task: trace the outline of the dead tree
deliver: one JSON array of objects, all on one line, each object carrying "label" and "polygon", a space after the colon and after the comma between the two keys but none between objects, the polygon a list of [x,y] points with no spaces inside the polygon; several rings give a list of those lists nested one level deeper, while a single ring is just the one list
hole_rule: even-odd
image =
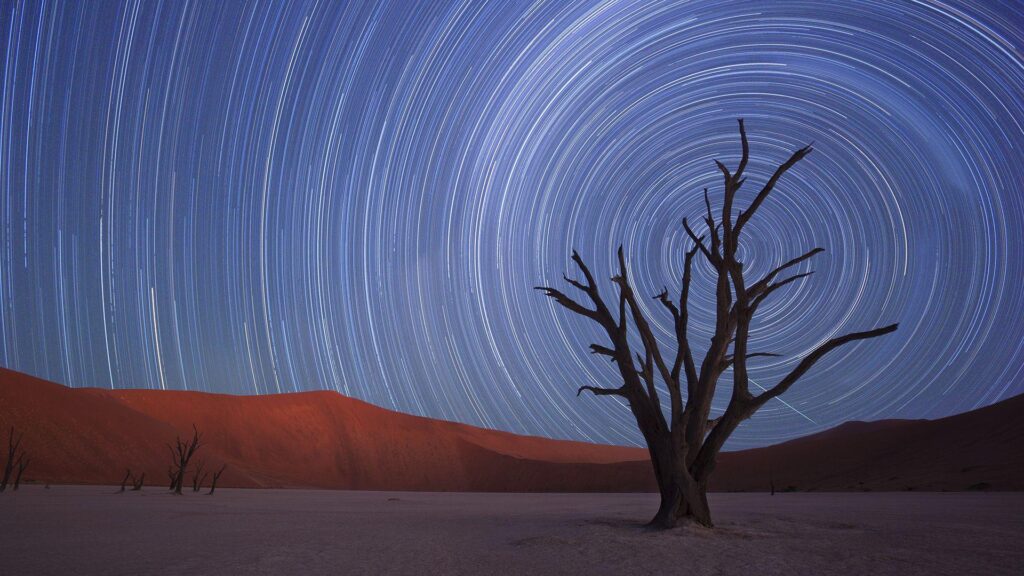
[{"label": "dead tree", "polygon": [[185,441],[178,435],[174,446],[168,445],[168,448],[171,453],[173,463],[169,471],[169,475],[171,478],[171,485],[170,489],[176,494],[181,495],[185,475],[190,461],[197,451],[201,446],[201,435],[198,431],[195,425],[193,425],[193,435],[190,441]]},{"label": "dead tree", "polygon": [[199,461],[195,470],[193,474],[192,483],[193,492],[199,492],[202,484],[205,480],[209,473],[203,473],[205,463],[203,461]]},{"label": "dead tree", "polygon": [[10,482],[15,469],[19,470],[15,480],[16,484],[28,463],[25,452],[21,445],[23,434],[16,434],[14,426],[9,427],[8,442],[8,450],[6,462],[4,466],[2,478],[0,478],[0,492],[5,491]]},{"label": "dead tree", "polygon": [[122,480],[118,493],[123,493],[125,490],[130,478],[132,477],[131,469],[126,469],[126,473]]},{"label": "dead tree", "polygon": [[31,460],[22,452],[19,458],[17,468],[17,472],[14,483],[13,490],[18,490],[20,486],[21,480],[24,472],[27,468]]},{"label": "dead tree", "polygon": [[215,490],[218,479],[219,479],[226,467],[225,463],[218,471],[213,474],[211,483],[210,490],[207,495],[213,495]]},{"label": "dead tree", "polygon": [[143,487],[145,476],[145,471],[138,477],[132,477],[132,491],[141,491]]},{"label": "dead tree", "polygon": [[[750,325],[759,306],[778,291],[812,273],[793,273],[793,268],[824,250],[817,247],[784,263],[754,281],[745,277],[743,264],[737,257],[742,231],[785,173],[812,151],[810,146],[798,150],[774,171],[747,209],[736,212],[733,205],[737,190],[744,184],[749,148],[743,121],[739,121],[742,157],[734,172],[716,160],[716,164],[724,179],[724,200],[717,220],[706,189],[704,193],[706,235],[696,235],[685,217],[681,224],[694,245],[685,253],[679,298],[674,300],[666,290],[655,296],[672,317],[676,347],[671,357],[663,353],[630,283],[622,247],[618,249],[618,274],[611,279],[618,289],[617,309],[610,309],[600,295],[596,281],[577,251],[571,257],[584,276],[583,281],[563,278],[586,295],[592,308],[551,287],[536,287],[568,310],[596,322],[606,332],[610,345],[591,344],[592,353],[608,357],[613,362],[623,383],[618,387],[580,386],[577,395],[586,390],[598,396],[624,397],[647,444],[662,501],[650,525],[663,528],[673,527],[680,518],[689,518],[707,527],[713,526],[706,493],[719,451],[735,429],[768,401],[783,394],[821,358],[842,345],[896,331],[897,324],[832,338],[811,351],[781,380],[757,395],[749,390],[748,359],[776,354],[749,351]],[[698,364],[688,338],[688,302],[694,259],[698,254],[709,263],[715,278],[715,328],[708,349]],[[711,419],[711,405],[721,374],[732,369],[732,394],[724,414]],[[642,350],[634,354],[628,333],[630,316]],[[667,416],[656,383],[659,378],[669,394]]]}]

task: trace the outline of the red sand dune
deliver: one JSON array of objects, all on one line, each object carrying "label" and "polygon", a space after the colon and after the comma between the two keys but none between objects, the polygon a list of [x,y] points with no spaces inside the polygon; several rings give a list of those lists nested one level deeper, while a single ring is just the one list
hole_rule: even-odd
[{"label": "red sand dune", "polygon": [[[238,396],[176,391],[74,389],[0,368],[0,427],[15,426],[26,433],[24,443],[33,458],[25,478],[56,483],[119,483],[127,468],[146,474],[147,485],[167,483],[168,447],[177,435],[191,436],[193,422],[202,433],[205,445],[195,456],[212,468],[228,464],[220,485],[247,487],[313,487],[355,489],[461,491],[609,491],[644,490],[652,486],[648,464],[645,450],[527,437],[389,411],[330,391],[260,396]],[[634,460],[627,466],[613,463]]]},{"label": "red sand dune", "polygon": [[[312,487],[354,489],[463,491],[643,491],[655,489],[645,450],[529,437],[397,413],[328,391],[262,396],[238,396],[176,391],[73,389],[0,368],[0,425],[23,431],[32,462],[26,474],[28,480],[57,483],[117,484],[127,469],[146,473],[146,485],[167,484],[168,442],[190,434],[194,422],[206,441],[196,458],[210,467],[228,466],[220,485],[244,487]],[[767,490],[772,477],[778,489],[874,490],[964,490],[971,486],[1008,490],[1024,490],[1024,419],[1024,395],[977,411],[934,421],[886,421],[846,424],[825,432],[767,448],[723,454],[713,484],[717,490]]]}]

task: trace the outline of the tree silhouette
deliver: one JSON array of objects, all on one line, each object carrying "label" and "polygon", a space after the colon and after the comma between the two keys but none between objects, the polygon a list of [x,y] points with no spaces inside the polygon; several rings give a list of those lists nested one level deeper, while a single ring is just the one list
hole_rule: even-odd
[{"label": "tree silhouette", "polygon": [[[132,486],[131,491],[141,491],[144,484],[145,472],[142,472],[140,476],[136,477],[134,473],[132,473],[130,469],[126,469],[126,473],[121,483],[118,493],[122,493],[126,491],[126,487],[130,482]],[[173,472],[169,471],[169,476],[173,482],[174,478]],[[171,488],[173,489],[173,483]]]},{"label": "tree silhouette", "polygon": [[126,473],[123,478],[119,488],[118,493],[122,493],[125,492],[127,484],[128,484],[129,480],[132,476],[131,470],[126,468]]},{"label": "tree silhouette", "polygon": [[31,460],[23,452],[20,458],[19,458],[17,467],[17,471],[13,487],[15,491],[19,489],[22,477],[24,472],[27,468]]},{"label": "tree silhouette", "polygon": [[200,460],[197,465],[193,474],[192,485],[193,492],[199,492],[202,484],[205,480],[208,474],[209,473],[204,473],[205,463],[204,461]]},{"label": "tree silhouette", "polygon": [[216,472],[213,473],[210,489],[207,495],[213,495],[215,491],[217,483],[222,474],[226,468],[226,464],[223,464],[221,468]]},{"label": "tree silhouette", "polygon": [[23,433],[17,434],[14,426],[10,426],[8,437],[8,446],[6,462],[0,476],[0,492],[5,491],[9,484],[12,478],[12,474],[16,474],[14,481],[13,489],[16,490],[20,484],[21,477],[24,471],[27,467],[30,461],[27,457],[25,450],[21,446]]},{"label": "tree silhouette", "polygon": [[185,476],[189,463],[195,453],[201,446],[202,435],[198,431],[193,423],[193,437],[188,441],[183,440],[180,436],[177,437],[174,446],[168,445],[173,462],[172,466],[168,469],[168,475],[171,482],[170,488],[175,494],[182,495],[182,489]]},{"label": "tree silhouette", "polygon": [[[647,444],[662,501],[650,525],[663,528],[674,527],[680,518],[690,518],[707,527],[713,525],[705,493],[720,449],[736,428],[769,400],[783,394],[821,358],[842,345],[896,331],[897,324],[829,339],[805,356],[789,374],[757,396],[750,392],[747,362],[750,358],[777,354],[748,351],[750,325],[759,305],[782,288],[809,276],[810,272],[786,275],[786,271],[823,251],[817,247],[784,263],[752,283],[744,275],[743,263],[736,258],[744,228],[786,172],[811,152],[811,146],[801,148],[775,170],[747,209],[734,214],[735,193],[745,183],[744,171],[749,159],[749,147],[742,118],[739,122],[742,156],[735,172],[715,161],[724,178],[724,199],[718,222],[715,217],[708,194],[704,189],[706,235],[698,237],[684,217],[682,224],[693,245],[685,254],[679,299],[674,301],[666,290],[655,296],[672,317],[676,343],[675,357],[664,356],[630,284],[622,246],[618,250],[619,273],[611,279],[619,291],[616,313],[609,308],[600,295],[593,275],[575,250],[571,257],[584,276],[583,281],[562,277],[590,299],[592,308],[551,287],[536,287],[564,307],[599,324],[607,334],[611,345],[591,344],[592,353],[609,357],[618,369],[623,384],[615,388],[581,386],[576,396],[587,390],[597,396],[618,396],[625,399]],[[708,261],[715,275],[715,329],[709,348],[698,366],[688,339],[688,303],[694,259],[699,254]],[[732,394],[725,412],[712,420],[709,412],[721,374],[732,368]],[[634,356],[628,336],[630,316],[643,349]],[[660,379],[670,395],[667,419],[655,382]]]}]

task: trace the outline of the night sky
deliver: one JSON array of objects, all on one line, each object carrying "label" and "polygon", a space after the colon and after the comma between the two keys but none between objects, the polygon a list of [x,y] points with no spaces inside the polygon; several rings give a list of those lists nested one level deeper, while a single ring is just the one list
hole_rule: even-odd
[{"label": "night sky", "polygon": [[[537,284],[560,286],[575,247],[603,280],[611,275],[615,247],[623,242],[638,293],[677,289],[687,242],[679,220],[703,213],[702,187],[719,201],[722,183],[712,159],[735,165],[739,152],[736,118],[745,118],[753,152],[740,207],[791,151],[813,141],[816,151],[790,172],[751,222],[740,252],[751,278],[816,245],[828,249],[812,264],[817,274],[765,304],[752,332],[753,349],[786,354],[753,362],[752,382],[768,387],[786,373],[800,356],[833,335],[900,322],[898,333],[838,350],[736,432],[731,448],[771,443],[858,419],[940,417],[1024,392],[1024,5],[1018,3],[722,1],[484,2],[476,1],[289,2],[274,3],[196,2],[2,2],[0,24],[0,365],[74,386],[166,388],[252,394],[331,389],[389,408],[523,433],[618,443],[640,441],[629,411],[610,398],[575,397],[579,385],[618,385],[611,364],[586,352],[590,342],[604,343],[599,328],[530,289]],[[699,261],[692,300],[691,341],[702,350],[713,329],[708,264]],[[670,318],[655,300],[643,301],[666,347],[672,343]]]}]

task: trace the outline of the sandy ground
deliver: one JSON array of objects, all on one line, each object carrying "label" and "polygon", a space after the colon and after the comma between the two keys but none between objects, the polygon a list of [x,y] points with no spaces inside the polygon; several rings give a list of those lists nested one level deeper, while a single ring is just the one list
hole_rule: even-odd
[{"label": "sandy ground", "polygon": [[30,486],[0,495],[0,555],[3,574],[205,575],[264,574],[649,574],[930,574],[1024,574],[1024,493],[853,493],[713,494],[711,502],[718,526],[713,531],[689,525],[669,532],[651,532],[640,526],[656,506],[655,496],[643,494],[513,494],[413,493],[226,489],[211,497],[194,494],[175,497],[158,488],[120,495],[105,487]]}]

